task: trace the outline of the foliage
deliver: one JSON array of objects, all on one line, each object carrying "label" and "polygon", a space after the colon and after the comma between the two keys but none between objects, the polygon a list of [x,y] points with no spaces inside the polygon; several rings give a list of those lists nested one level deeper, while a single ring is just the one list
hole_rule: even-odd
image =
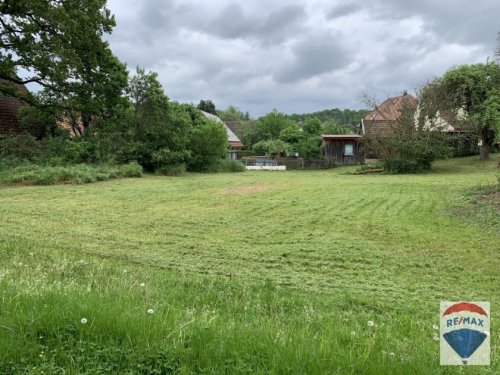
[{"label": "foliage", "polygon": [[[108,45],[102,38],[104,34],[110,33],[115,25],[114,19],[106,5],[106,0],[94,0],[73,2],[53,0],[21,1],[4,1],[0,6],[0,20],[2,24],[2,33],[0,37],[0,78],[13,83],[35,83],[44,88],[45,94],[43,102],[26,92],[12,92],[12,85],[0,85],[0,92],[20,97],[33,104],[46,106],[56,106],[70,112],[77,112],[86,129],[95,117],[109,115],[118,103],[122,102],[122,92],[127,83],[126,67],[115,58]],[[21,79],[16,74],[21,69],[29,76]]]},{"label": "foliage", "polygon": [[351,134],[353,133],[351,129],[349,128],[343,127],[336,122],[336,121],[332,119],[327,119],[329,120],[324,121],[322,125],[323,125],[323,134],[334,134],[338,135],[345,134]]},{"label": "foliage", "polygon": [[19,159],[19,160],[24,159],[28,161],[33,161],[37,160],[40,156],[42,152],[42,147],[40,142],[37,142],[36,138],[30,135],[20,135],[12,137],[8,137],[0,141],[0,155],[2,158]]},{"label": "foliage", "polygon": [[464,65],[453,68],[424,88],[420,104],[421,110],[420,125],[427,119],[435,119],[439,113],[447,113],[454,119],[466,130],[478,136],[482,140],[481,151],[481,160],[487,159],[495,139],[500,136],[500,65],[494,62],[484,64]]},{"label": "foliage", "polygon": [[215,105],[212,101],[213,100],[200,100],[199,105],[198,103],[197,108],[211,114],[216,115],[217,115],[217,113]]},{"label": "foliage", "polygon": [[278,139],[279,140],[269,140],[261,141],[253,145],[253,151],[260,155],[264,155],[273,157],[288,156],[291,150],[291,145]]},{"label": "foliage", "polygon": [[190,156],[187,165],[187,170],[200,172],[209,171],[213,164],[226,157],[228,150],[228,143],[226,130],[223,125],[219,123],[206,118],[202,115],[198,115],[199,118],[194,122],[194,125],[190,133],[188,148],[190,152]]},{"label": "foliage", "polygon": [[242,163],[235,160],[229,159],[225,158],[227,159],[220,159],[215,162],[216,163],[211,164],[208,171],[212,173],[222,173],[239,172],[243,172],[246,170],[244,165]]},{"label": "foliage", "polygon": [[345,131],[347,134],[355,132],[357,127],[361,120],[370,111],[366,110],[361,110],[341,109],[335,108],[317,112],[302,114],[293,114],[288,116],[291,120],[300,123],[312,118],[317,118],[323,122],[333,121],[339,125],[343,130],[340,132],[336,131],[331,133],[329,132],[326,134],[344,134]]},{"label": "foliage", "polygon": [[48,109],[43,110],[33,106],[23,106],[20,111],[19,118],[20,127],[27,132],[39,140],[50,136],[54,137],[55,136],[61,135],[62,132],[59,126],[58,121],[61,115],[57,111]]},{"label": "foliage", "polygon": [[248,112],[243,113],[240,109],[234,106],[230,105],[226,110],[218,111],[217,112],[218,117],[222,120],[225,121],[248,121],[250,120],[250,116]]},{"label": "foliage", "polygon": [[130,82],[128,92],[133,108],[133,139],[135,143],[135,158],[145,169],[153,171],[165,165],[175,165],[185,162],[189,155],[187,148],[189,139],[190,121],[188,115],[175,105],[170,104],[157,78],[157,74],[152,72],[146,73],[143,69],[137,68],[137,72]]},{"label": "foliage", "polygon": [[[2,222],[0,226],[1,312],[0,337],[0,373],[138,374],[175,373],[326,374],[348,372],[358,374],[442,374],[449,371],[439,366],[439,344],[436,340],[439,304],[445,296],[467,300],[489,300],[494,307],[500,303],[497,247],[500,233],[463,214],[459,217],[446,213],[453,205],[464,206],[463,191],[478,184],[490,184],[499,155],[493,155],[496,161],[480,162],[471,157],[436,162],[434,173],[412,176],[356,176],[345,174],[355,166],[322,171],[201,175],[169,182],[155,176],[100,184],[50,187],[1,187],[0,196]],[[491,366],[464,367],[464,374],[499,374],[500,362],[492,361]],[[500,318],[498,309],[492,309],[492,323]],[[471,254],[481,254],[481,262],[471,262]],[[456,289],[473,281],[474,288]],[[492,354],[499,346],[492,340]]]},{"label": "foliage", "polygon": [[142,177],[142,167],[136,163],[131,163],[119,166],[107,166],[103,165],[96,167],[91,165],[81,164],[66,166],[43,166],[32,164],[23,165],[13,169],[6,180],[6,182],[15,183],[28,183],[40,185],[50,185],[62,183],[90,183],[98,181],[104,181],[115,178],[134,177]]},{"label": "foliage", "polygon": [[415,126],[414,119],[415,110],[412,108],[404,108],[400,116],[388,134],[380,134],[372,132],[364,137],[364,142],[368,152],[376,155],[382,161],[387,172],[392,173],[422,173],[430,170],[435,160],[445,158],[451,155],[451,148],[446,134],[421,127]]},{"label": "foliage", "polygon": [[167,176],[181,176],[185,174],[186,172],[186,165],[183,163],[179,164],[167,164],[163,165],[156,170],[156,173],[159,174]]},{"label": "foliage", "polygon": [[256,123],[249,129],[243,137],[243,141],[248,148],[252,148],[253,145],[261,141],[273,140],[277,140],[284,129],[290,126],[294,123],[288,119],[287,116],[274,109],[273,111],[258,119]]}]

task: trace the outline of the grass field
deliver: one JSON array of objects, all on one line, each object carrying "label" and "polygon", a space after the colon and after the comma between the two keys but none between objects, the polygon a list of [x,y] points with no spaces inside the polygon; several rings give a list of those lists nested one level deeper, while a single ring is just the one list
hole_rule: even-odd
[{"label": "grass field", "polygon": [[472,157],[438,162],[431,174],[404,176],[352,176],[350,167],[325,171],[255,172],[177,177],[149,177],[117,180],[86,185],[32,186],[0,186],[0,373],[136,374],[193,373],[306,374],[455,374],[459,369],[439,366],[438,318],[440,300],[484,300],[492,302],[492,366],[460,369],[462,374],[500,374],[500,324],[500,211],[464,200],[468,188],[495,183],[496,159],[484,164]]}]

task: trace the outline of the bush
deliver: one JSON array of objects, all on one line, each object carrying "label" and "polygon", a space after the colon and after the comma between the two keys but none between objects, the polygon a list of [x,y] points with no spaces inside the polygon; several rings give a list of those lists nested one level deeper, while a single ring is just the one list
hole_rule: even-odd
[{"label": "bush", "polygon": [[167,176],[178,176],[182,175],[186,173],[186,166],[183,162],[182,164],[164,165],[162,166],[156,170],[156,173],[159,174]]},{"label": "bush", "polygon": [[118,171],[119,169],[119,176],[117,177],[142,177],[143,172],[143,168],[136,162],[131,162],[131,163],[119,166]]},{"label": "bush", "polygon": [[90,183],[98,181],[104,181],[115,178],[132,177],[142,177],[142,167],[136,163],[130,163],[130,164],[118,166],[103,166],[97,167],[90,165],[84,164],[62,167],[64,166],[55,166],[53,167],[30,164],[21,166],[14,169],[12,175],[7,178],[7,182],[16,183],[31,183],[39,185],[52,185],[60,183],[75,183],[79,184],[86,183]]},{"label": "bush", "polygon": [[187,163],[187,168],[189,171],[200,172],[206,172],[215,163],[222,158],[226,156],[228,149],[227,133],[223,125],[214,121],[203,118],[196,122],[191,132],[189,146],[190,156]]},{"label": "bush", "polygon": [[3,158],[8,158],[12,160],[24,160],[32,162],[40,158],[42,151],[42,147],[41,143],[36,140],[34,136],[28,135],[16,135],[18,136],[9,137],[4,139],[0,141],[0,156]]},{"label": "bush", "polygon": [[209,167],[208,172],[215,173],[222,173],[239,172],[243,172],[246,170],[244,165],[242,163],[235,160],[229,159],[222,159],[214,163]]}]

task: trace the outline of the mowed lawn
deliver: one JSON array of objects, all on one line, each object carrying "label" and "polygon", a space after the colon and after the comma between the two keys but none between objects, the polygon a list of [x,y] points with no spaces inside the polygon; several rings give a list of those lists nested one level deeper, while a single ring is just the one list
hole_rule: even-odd
[{"label": "mowed lawn", "polygon": [[439,332],[432,327],[439,324],[439,301],[452,300],[491,301],[492,366],[463,369],[463,373],[500,373],[499,343],[500,327],[500,236],[498,211],[491,210],[484,216],[465,197],[469,188],[496,183],[497,155],[485,164],[472,157],[438,162],[431,174],[398,176],[349,174],[355,169],[350,167],[319,171],[255,172],[127,179],[84,185],[0,187],[0,373],[157,373],[426,374],[454,374],[458,369],[439,366]]}]

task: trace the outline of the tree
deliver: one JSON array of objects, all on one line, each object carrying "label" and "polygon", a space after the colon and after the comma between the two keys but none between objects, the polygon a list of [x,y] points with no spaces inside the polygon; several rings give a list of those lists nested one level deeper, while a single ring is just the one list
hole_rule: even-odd
[{"label": "tree", "polygon": [[225,158],[228,152],[228,143],[227,134],[225,128],[219,123],[206,118],[199,118],[194,124],[190,133],[190,139],[188,147],[190,152],[190,156],[187,163],[187,167],[189,171],[203,172],[207,171],[219,161]]},{"label": "tree", "polygon": [[322,125],[323,129],[323,134],[335,134],[339,135],[344,134],[349,134],[350,130],[345,128],[341,126],[334,120],[330,119],[331,120],[324,121]]},{"label": "tree", "polygon": [[145,168],[151,170],[157,170],[166,165],[174,165],[184,163],[190,155],[187,149],[191,124],[188,114],[175,106],[170,104],[169,100],[157,78],[157,73],[150,72],[146,73],[143,69],[137,68],[137,73],[131,80],[127,91],[133,107],[132,131],[135,144],[136,160]]},{"label": "tree", "polygon": [[[0,77],[6,81],[19,84],[33,83],[42,86],[46,92],[43,104],[31,95],[22,92],[18,97],[32,104],[42,107],[59,107],[69,111],[77,111],[86,129],[95,117],[109,116],[117,104],[122,100],[122,93],[127,84],[127,74],[125,66],[114,57],[107,43],[101,39],[105,33],[111,33],[116,21],[106,6],[106,0],[69,1],[55,0],[4,0],[0,5]],[[2,94],[13,95],[11,85],[3,84],[0,88]],[[17,74],[21,69],[27,77],[20,78]]]},{"label": "tree", "polygon": [[440,78],[438,78],[424,88],[420,102],[421,112],[420,120],[421,124],[425,119],[435,119],[439,114],[447,113],[454,119],[466,130],[476,135],[481,139],[480,156],[481,160],[488,159],[493,143],[500,133],[500,65],[494,62],[484,64],[464,65],[451,69]]},{"label": "tree", "polygon": [[247,121],[249,120],[249,116],[248,112],[244,113],[237,108],[237,107],[230,105],[226,110],[220,111],[218,113],[219,118],[220,118],[224,121]]},{"label": "tree", "polygon": [[264,155],[273,157],[288,156],[291,149],[291,145],[278,139],[271,140],[267,140],[261,141],[253,145],[253,151],[260,155]]},{"label": "tree", "polygon": [[430,170],[434,160],[448,157],[451,152],[451,148],[449,147],[446,134],[432,129],[428,127],[416,126],[415,121],[415,108],[410,106],[404,106],[400,111],[397,120],[390,121],[391,125],[390,131],[382,133],[376,132],[370,132],[366,134],[363,140],[365,148],[371,153],[377,156],[384,164],[384,168],[390,173],[415,173],[424,172]]},{"label": "tree", "polygon": [[214,103],[210,100],[200,100],[199,105],[198,103],[197,108],[208,113],[215,115],[217,115],[216,107],[215,107]]}]

